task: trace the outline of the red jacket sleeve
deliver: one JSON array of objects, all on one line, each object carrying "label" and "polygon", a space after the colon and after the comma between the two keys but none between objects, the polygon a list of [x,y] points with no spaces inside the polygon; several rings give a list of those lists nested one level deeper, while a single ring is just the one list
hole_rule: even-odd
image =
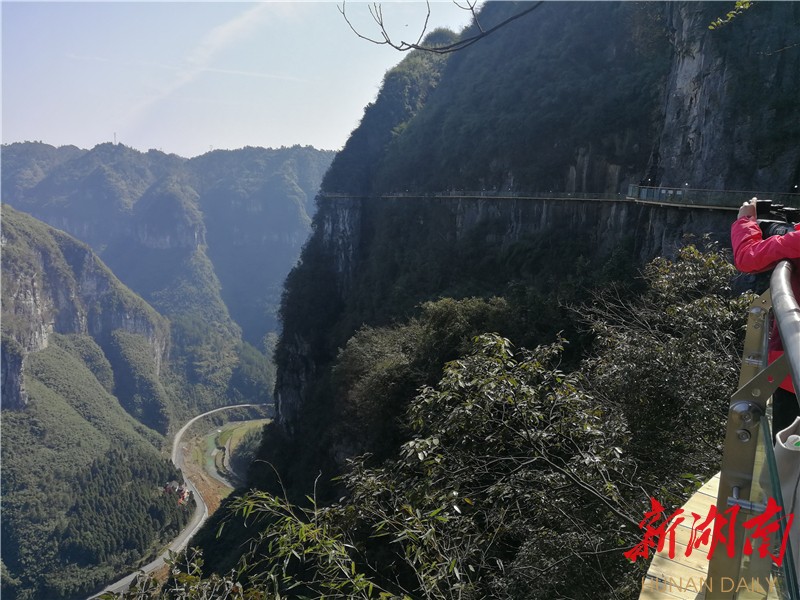
[{"label": "red jacket sleeve", "polygon": [[735,265],[741,272],[752,273],[764,271],[774,267],[780,260],[800,258],[800,225],[797,225],[795,230],[782,236],[777,235],[762,239],[761,229],[755,219],[750,217],[741,217],[734,222],[731,227],[731,238]]}]

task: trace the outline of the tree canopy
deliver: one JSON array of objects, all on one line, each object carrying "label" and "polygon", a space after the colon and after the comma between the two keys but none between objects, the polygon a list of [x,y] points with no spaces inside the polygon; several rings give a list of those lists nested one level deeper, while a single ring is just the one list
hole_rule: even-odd
[{"label": "tree canopy", "polygon": [[[227,585],[228,597],[395,598],[615,598],[639,590],[643,565],[630,563],[622,554],[639,540],[638,523],[653,494],[667,505],[679,505],[718,468],[728,398],[734,388],[749,295],[733,294],[729,284],[735,272],[722,252],[686,247],[675,260],[655,259],[643,272],[645,287],[640,295],[600,295],[578,309],[595,336],[582,362],[566,371],[562,368],[565,339],[527,350],[494,333],[479,334],[446,363],[439,377],[412,396],[401,416],[403,440],[391,454],[379,460],[368,454],[353,459],[341,480],[347,493],[337,502],[322,503],[312,494],[305,501],[291,502],[280,492],[254,491],[233,501],[222,531],[242,521],[257,532],[237,571],[202,578],[197,554],[190,553],[167,588],[179,598],[192,598]],[[363,385],[361,402],[382,393],[407,377],[412,362],[403,357],[405,343],[416,337],[447,335],[452,320],[429,318],[425,323],[360,331],[342,352],[338,366],[356,376],[352,391]],[[143,586],[125,598],[157,598],[163,593]],[[377,358],[377,371],[359,367],[362,350]],[[453,309],[431,306],[428,313],[457,314]]]}]

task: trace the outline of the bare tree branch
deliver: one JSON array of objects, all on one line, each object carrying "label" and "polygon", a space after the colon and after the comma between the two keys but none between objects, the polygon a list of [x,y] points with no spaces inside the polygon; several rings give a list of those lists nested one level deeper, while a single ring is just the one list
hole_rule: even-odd
[{"label": "bare tree branch", "polygon": [[353,24],[347,14],[346,0],[337,8],[350,28],[357,37],[378,45],[387,45],[399,51],[419,50],[439,54],[446,54],[461,50],[490,35],[510,23],[532,12],[544,3],[541,1],[535,2],[529,7],[493,26],[488,29],[484,29],[479,22],[476,8],[478,0],[466,0],[466,4],[462,5],[453,0],[458,7],[471,12],[478,31],[475,35],[460,39],[452,43],[439,46],[432,46],[424,45],[422,41],[427,31],[431,11],[429,0],[426,0],[426,7],[427,11],[424,24],[416,42],[394,41],[388,33],[382,12],[381,3],[373,3],[368,9],[380,32],[380,38],[374,38],[360,32]]},{"label": "bare tree branch", "polygon": [[480,32],[484,32],[483,28],[479,21],[476,8],[478,0],[466,0],[464,7],[456,0],[452,0],[455,5],[463,10],[468,10],[472,14],[473,20],[476,26]]}]

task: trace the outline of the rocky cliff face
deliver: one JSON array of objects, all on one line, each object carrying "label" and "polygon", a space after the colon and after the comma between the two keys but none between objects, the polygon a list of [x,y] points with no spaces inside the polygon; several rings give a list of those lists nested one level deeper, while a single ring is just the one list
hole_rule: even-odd
[{"label": "rocky cliff face", "polygon": [[282,369],[279,374],[274,393],[276,414],[276,418],[285,431],[291,435],[294,433],[296,420],[302,417],[302,408],[305,400],[308,396],[310,384],[314,381],[317,370],[316,364],[310,356],[310,345],[303,333],[295,333],[289,338],[283,337],[282,342],[285,348],[284,359],[281,363]]},{"label": "rocky cliff face", "polygon": [[[687,236],[709,235],[726,245],[733,211],[668,208],[624,202],[535,201],[451,198],[387,200],[376,196],[398,190],[434,193],[462,189],[544,190],[608,194],[624,191],[629,183],[680,188],[797,192],[800,181],[800,111],[800,53],[795,45],[800,21],[799,3],[761,3],[722,29],[711,31],[707,25],[724,11],[718,3],[672,2],[664,3],[546,3],[540,11],[450,59],[426,102],[400,129],[387,120],[367,119],[377,108],[390,105],[392,86],[386,85],[351,140],[393,132],[391,143],[372,151],[382,156],[369,184],[364,184],[358,154],[345,147],[324,181],[337,184],[322,190],[341,196],[322,201],[311,239],[294,288],[310,287],[310,279],[332,278],[325,304],[296,292],[286,303],[307,303],[332,315],[328,340],[318,326],[304,328],[302,312],[287,308],[278,371],[279,418],[290,431],[293,420],[302,418],[306,396],[324,377],[322,364],[336,355],[335,345],[377,312],[359,301],[359,291],[385,288],[381,301],[391,301],[391,285],[410,285],[391,281],[394,272],[408,274],[400,263],[414,261],[423,272],[410,283],[423,281],[425,292],[435,294],[435,279],[447,280],[449,271],[470,267],[455,260],[459,245],[474,244],[475,252],[464,254],[464,261],[479,261],[534,236],[549,235],[553,240],[574,239],[592,256],[607,256],[626,236],[634,239],[636,260],[644,262],[656,256],[671,256]],[[488,22],[515,10],[510,3],[488,3],[481,16]],[[362,322],[338,323],[336,305],[356,306]],[[510,106],[499,104],[505,89],[515,90]],[[373,199],[357,200],[364,189],[378,190]],[[428,257],[416,257],[415,248],[426,248]]]},{"label": "rocky cliff face", "polygon": [[356,260],[360,247],[360,237],[363,199],[341,197],[323,201],[325,209],[321,211],[318,228],[321,244],[325,252],[330,256],[335,274],[339,293],[343,295],[347,294],[351,286],[356,266]]},{"label": "rocky cliff face", "polygon": [[70,264],[76,276],[76,290],[72,297],[80,326],[78,330],[62,330],[60,326],[54,330],[59,333],[86,333],[103,345],[108,342],[111,332],[119,330],[139,335],[146,339],[151,348],[151,356],[156,376],[160,375],[163,361],[169,356],[169,330],[167,322],[143,301],[128,291],[88,248],[80,246]]},{"label": "rocky cliff face", "polygon": [[174,249],[194,251],[206,245],[206,231],[202,216],[197,205],[198,193],[180,179],[169,179],[149,189],[136,204],[132,221],[133,236],[136,242],[146,248],[158,250],[170,250]]},{"label": "rocky cliff face", "polygon": [[[706,236],[724,246],[729,245],[729,226],[736,213],[730,209],[693,209],[642,204],[629,200],[569,200],[466,198],[460,197],[380,199],[333,197],[322,199],[315,223],[315,239],[320,243],[313,257],[316,267],[324,265],[332,272],[336,286],[324,300],[327,305],[356,305],[368,273],[382,267],[375,262],[376,250],[386,239],[405,238],[394,250],[401,258],[411,256],[417,247],[432,248],[439,242],[450,247],[469,246],[475,256],[500,255],[512,246],[543,235],[566,239],[577,238],[598,256],[609,256],[626,238],[634,238],[636,261],[642,264],[657,256],[672,257],[689,239],[698,241]],[[318,330],[311,331],[293,322],[285,328],[276,392],[276,408],[278,421],[291,433],[297,419],[304,419],[303,404],[322,367],[313,360],[319,352]],[[409,236],[395,230],[396,214],[412,214],[416,230]],[[430,268],[435,269],[436,255],[430,257]],[[341,323],[332,328],[340,333]]]},{"label": "rocky cliff face", "polygon": [[28,396],[24,385],[23,374],[25,352],[22,348],[12,337],[2,337],[2,365],[0,365],[0,380],[3,390],[3,407],[15,410],[23,409],[28,401]]},{"label": "rocky cliff face", "polygon": [[768,2],[758,5],[722,29],[708,30],[709,22],[725,10],[715,3],[676,2],[667,4],[666,13],[673,53],[670,73],[664,96],[664,121],[655,156],[653,175],[653,185],[701,187],[712,189],[748,189],[797,193],[800,182],[800,149],[796,142],[800,127],[800,114],[797,110],[798,84],[800,80],[800,54],[795,46],[800,19],[800,4]]},{"label": "rocky cliff face", "polygon": [[4,408],[24,407],[25,399],[22,372],[25,356],[45,348],[52,333],[88,334],[102,347],[108,347],[113,330],[121,330],[143,336],[148,342],[151,360],[157,374],[168,353],[169,333],[167,322],[144,302],[128,291],[97,258],[88,247],[72,238],[4,205],[2,209],[2,254],[3,370]]}]

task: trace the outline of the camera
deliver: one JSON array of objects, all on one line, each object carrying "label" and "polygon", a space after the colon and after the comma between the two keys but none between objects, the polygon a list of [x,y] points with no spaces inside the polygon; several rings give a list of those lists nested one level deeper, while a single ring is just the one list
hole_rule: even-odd
[{"label": "camera", "polygon": [[757,222],[761,229],[763,238],[770,237],[776,235],[783,235],[795,230],[795,226],[800,220],[800,209],[773,203],[773,201],[768,199],[752,199],[756,206]]}]

